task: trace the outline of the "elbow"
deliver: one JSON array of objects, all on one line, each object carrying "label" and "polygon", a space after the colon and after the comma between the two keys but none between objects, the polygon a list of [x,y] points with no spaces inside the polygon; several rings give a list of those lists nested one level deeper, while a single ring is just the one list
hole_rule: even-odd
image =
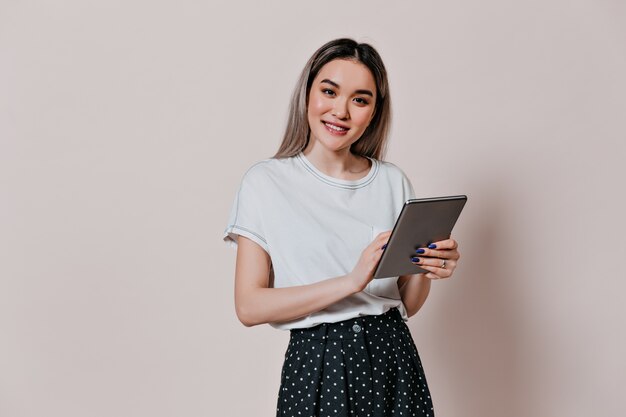
[{"label": "elbow", "polygon": [[404,303],[407,314],[409,318],[417,314],[425,303],[425,300],[420,300],[419,302],[413,303]]},{"label": "elbow", "polygon": [[251,314],[250,310],[241,303],[236,303],[236,311],[237,317],[242,324],[246,327],[250,327],[261,324],[255,320],[253,314]]},{"label": "elbow", "polygon": [[412,317],[413,316],[417,313],[417,310],[406,307],[406,310],[408,318]]},{"label": "elbow", "polygon": [[250,321],[238,314],[238,318],[240,322],[241,323],[246,327],[252,327],[254,324]]}]

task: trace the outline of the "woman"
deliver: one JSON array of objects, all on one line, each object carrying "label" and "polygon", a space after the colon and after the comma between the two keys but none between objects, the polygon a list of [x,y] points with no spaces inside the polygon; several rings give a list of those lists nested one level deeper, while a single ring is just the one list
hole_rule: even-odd
[{"label": "woman", "polygon": [[277,416],[434,416],[433,405],[419,355],[405,321],[419,310],[428,296],[432,279],[449,278],[452,274],[460,257],[455,239],[447,239],[419,249],[413,261],[429,273],[373,280],[373,274],[403,203],[414,196],[413,187],[404,172],[393,164],[382,160],[390,121],[390,103],[386,70],[378,53],[369,44],[360,44],[350,39],[338,39],[321,46],[308,61],[297,84],[291,103],[287,128],[280,148],[273,157],[255,163],[244,173],[223,239],[237,248],[235,279],[235,304],[238,318],[246,326],[268,323],[277,329],[290,330],[290,340],[285,355],[277,404]]}]

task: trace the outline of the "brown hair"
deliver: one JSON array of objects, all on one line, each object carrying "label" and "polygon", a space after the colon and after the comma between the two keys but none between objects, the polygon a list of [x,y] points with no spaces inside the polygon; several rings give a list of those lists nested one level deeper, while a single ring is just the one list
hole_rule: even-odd
[{"label": "brown hair", "polygon": [[372,72],[376,85],[376,98],[374,115],[370,123],[360,138],[353,143],[350,150],[355,155],[366,156],[382,160],[386,151],[387,140],[391,119],[391,108],[387,73],[381,58],[377,52],[371,45],[364,43],[358,43],[353,39],[341,38],[330,41],[319,48],[310,58],[302,71],[293,93],[290,105],[287,124],[281,145],[273,158],[284,158],[294,156],[307,147],[310,135],[310,129],[307,116],[308,97],[312,83],[321,68],[330,61],[337,59],[352,60],[363,64]]}]

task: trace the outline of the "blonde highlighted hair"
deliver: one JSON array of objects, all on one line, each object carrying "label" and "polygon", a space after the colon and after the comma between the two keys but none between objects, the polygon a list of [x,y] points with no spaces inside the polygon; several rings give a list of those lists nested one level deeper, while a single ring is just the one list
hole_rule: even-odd
[{"label": "blonde highlighted hair", "polygon": [[361,137],[351,146],[351,152],[356,155],[365,156],[377,159],[383,159],[386,149],[388,135],[391,119],[391,108],[387,73],[381,58],[375,49],[367,43],[359,43],[352,39],[346,38],[341,38],[330,41],[319,48],[310,58],[302,71],[293,93],[289,108],[289,112],[287,124],[281,145],[273,158],[284,158],[294,156],[307,147],[310,136],[310,130],[307,115],[308,98],[312,82],[322,67],[329,62],[338,59],[350,60],[361,63],[371,71],[376,85],[376,100],[373,118]]}]

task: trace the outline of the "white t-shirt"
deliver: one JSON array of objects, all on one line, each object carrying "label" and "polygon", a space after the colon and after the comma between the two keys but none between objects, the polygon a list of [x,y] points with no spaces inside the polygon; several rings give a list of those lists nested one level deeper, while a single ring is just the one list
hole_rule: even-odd
[{"label": "white t-shirt", "polygon": [[[305,285],[350,273],[355,266],[363,250],[380,232],[392,229],[405,201],[415,195],[410,181],[401,169],[391,163],[370,158],[372,165],[368,174],[359,180],[345,180],[329,176],[319,170],[301,152],[296,156],[278,159],[270,158],[255,163],[244,174],[234,201],[223,237],[225,242],[236,249],[238,234],[251,239],[267,251],[271,258],[274,288]],[[284,330],[311,327],[324,322],[330,323],[365,315],[379,315],[394,307],[398,308],[406,322],[408,317],[397,287],[397,277],[372,280],[363,291],[343,299],[322,310],[289,322],[269,323],[273,327]]]}]

